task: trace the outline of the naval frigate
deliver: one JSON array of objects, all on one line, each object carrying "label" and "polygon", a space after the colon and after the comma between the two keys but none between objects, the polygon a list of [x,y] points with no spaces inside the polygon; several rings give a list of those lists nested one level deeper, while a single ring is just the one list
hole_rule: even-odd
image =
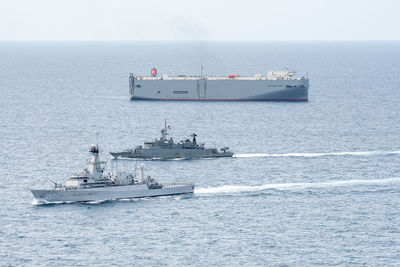
[{"label": "naval frigate", "polygon": [[196,101],[308,101],[308,97],[309,81],[308,77],[297,77],[296,71],[287,69],[282,71],[268,71],[266,75],[258,74],[251,76],[242,76],[238,74],[234,74],[223,76],[205,76],[202,74],[199,76],[188,76],[184,75],[172,76],[165,74],[161,76],[157,76],[157,68],[151,69],[151,76],[141,76],[130,73],[129,82],[129,94],[131,100],[173,100]]},{"label": "naval frigate", "polygon": [[194,132],[191,136],[192,140],[188,139],[182,140],[178,142],[174,142],[171,136],[168,140],[167,135],[169,135],[167,125],[165,120],[164,128],[161,131],[161,135],[160,139],[155,138],[155,141],[145,141],[143,147],[142,145],[138,146],[134,149],[130,149],[120,152],[109,152],[115,158],[126,158],[149,159],[168,159],[179,158],[190,159],[203,158],[226,157],[233,157],[233,152],[229,151],[229,147],[223,147],[219,150],[216,148],[206,148],[203,143],[199,144],[196,139],[197,136]]},{"label": "naval frigate", "polygon": [[159,183],[149,176],[145,177],[143,164],[137,169],[135,169],[135,173],[118,172],[117,170],[104,174],[103,162],[99,161],[99,149],[97,145],[92,145],[90,149],[91,158],[89,162],[89,166],[82,171],[71,176],[64,185],[54,182],[54,188],[50,189],[35,189],[31,190],[36,203],[51,203],[74,202],[100,201],[118,199],[124,199],[148,197],[162,196],[192,193],[194,192],[194,183]]}]

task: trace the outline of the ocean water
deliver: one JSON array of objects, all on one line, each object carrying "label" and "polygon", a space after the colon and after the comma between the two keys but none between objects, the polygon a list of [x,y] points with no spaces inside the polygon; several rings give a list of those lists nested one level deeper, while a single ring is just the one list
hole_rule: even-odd
[{"label": "ocean water", "polygon": [[[20,42],[0,42],[0,135],[1,139],[0,198],[0,266],[246,266],[330,266],[334,265],[399,266],[400,259],[400,42],[394,42],[140,42],[134,43]],[[103,159],[111,159],[107,152],[133,147],[158,136],[165,118],[171,126],[174,139],[184,139],[194,132],[198,134],[198,141],[210,146],[228,146],[237,154],[232,158],[195,160],[146,161],[147,173],[160,181],[191,181],[196,183],[195,193],[191,195],[104,202],[48,205],[35,205],[29,188],[51,188],[50,179],[62,183],[73,173],[85,167],[88,157],[88,146],[96,141],[97,130]],[[309,103],[270,102],[135,102],[128,99],[128,73],[148,74],[153,66],[158,67],[160,73],[198,75],[202,64],[205,74],[213,75],[266,73],[267,70],[282,69],[287,65],[310,78]],[[118,165],[121,169],[132,170],[137,161],[125,160]]]}]

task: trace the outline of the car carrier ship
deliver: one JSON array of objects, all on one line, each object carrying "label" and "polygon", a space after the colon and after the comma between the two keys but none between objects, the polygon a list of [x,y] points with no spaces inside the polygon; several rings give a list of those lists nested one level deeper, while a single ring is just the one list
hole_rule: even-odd
[{"label": "car carrier ship", "polygon": [[157,76],[157,68],[151,69],[151,76],[137,76],[130,72],[129,81],[129,92],[131,100],[175,100],[198,101],[308,101],[308,95],[309,81],[308,77],[304,77],[297,78],[295,70],[273,71],[268,71],[266,75],[257,74],[253,76],[242,76],[235,74],[224,76],[188,76],[184,75],[172,76],[165,74],[161,76]]}]

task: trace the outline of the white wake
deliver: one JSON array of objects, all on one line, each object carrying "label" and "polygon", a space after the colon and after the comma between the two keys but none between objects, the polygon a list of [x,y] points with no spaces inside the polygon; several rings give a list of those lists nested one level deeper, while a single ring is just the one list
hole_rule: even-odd
[{"label": "white wake", "polygon": [[392,155],[398,155],[400,154],[400,150],[396,150],[398,151],[362,151],[344,152],[340,152],[318,153],[254,153],[238,154],[234,154],[233,157],[240,158],[244,158],[267,157],[315,157],[338,156],[369,156]]},{"label": "white wake", "polygon": [[268,189],[287,190],[295,190],[313,188],[328,188],[333,187],[354,186],[367,185],[376,184],[374,185],[385,184],[400,183],[400,178],[387,178],[383,179],[373,179],[369,180],[365,179],[347,180],[331,181],[327,182],[307,183],[291,183],[269,184],[254,186],[227,185],[215,187],[196,188],[194,194],[217,194],[232,193],[249,192],[253,192],[260,191]]}]

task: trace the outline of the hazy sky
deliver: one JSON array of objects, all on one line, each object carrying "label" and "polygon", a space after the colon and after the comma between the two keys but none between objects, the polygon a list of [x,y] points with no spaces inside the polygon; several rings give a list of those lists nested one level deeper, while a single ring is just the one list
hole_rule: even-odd
[{"label": "hazy sky", "polygon": [[241,1],[227,0],[202,0],[190,1],[166,0],[162,1],[156,0],[137,1],[129,0],[0,0],[0,40],[400,40],[400,0],[335,0],[330,1],[320,0],[267,0],[261,1],[245,0]]}]

